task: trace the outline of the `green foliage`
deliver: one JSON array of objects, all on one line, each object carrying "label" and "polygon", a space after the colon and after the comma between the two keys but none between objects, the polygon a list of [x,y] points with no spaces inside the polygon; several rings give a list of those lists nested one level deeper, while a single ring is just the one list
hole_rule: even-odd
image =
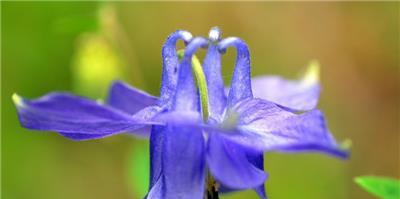
[{"label": "green foliage", "polygon": [[94,12],[89,14],[71,15],[69,16],[61,17],[55,20],[54,21],[52,25],[55,32],[59,33],[68,34],[78,34],[84,32],[92,31],[96,31],[99,27],[99,24],[96,16]]},{"label": "green foliage", "polygon": [[369,176],[363,176],[355,178],[355,182],[369,192],[379,197],[379,198],[388,199],[399,199],[400,197],[400,181],[396,179],[387,178],[383,177]]},{"label": "green foliage", "polygon": [[128,164],[129,176],[130,174],[129,180],[132,184],[133,193],[139,198],[145,196],[148,190],[149,180],[150,177],[149,174],[150,163],[149,144],[146,140],[140,140],[135,142],[132,149],[130,156],[130,163]]},{"label": "green foliage", "polygon": [[[87,29],[88,31],[81,32],[77,44],[75,53],[73,58],[72,65],[73,88],[76,93],[94,98],[104,98],[112,81],[116,79],[125,79],[124,74],[126,74],[126,61],[121,54],[121,49],[117,43],[118,36],[115,31],[111,31],[117,22],[116,15],[113,7],[107,4],[103,4],[100,8],[96,19],[95,17],[92,21],[96,21],[97,26],[97,30],[93,29],[94,30]],[[80,20],[71,20],[75,22]],[[88,28],[91,26],[85,26]]]},{"label": "green foliage", "polygon": [[113,80],[123,77],[124,71],[124,63],[116,50],[107,38],[100,34],[92,33],[88,33],[84,36],[82,36],[75,54],[72,67],[74,91],[82,95],[89,96],[95,98],[101,98],[106,95],[108,88]]}]

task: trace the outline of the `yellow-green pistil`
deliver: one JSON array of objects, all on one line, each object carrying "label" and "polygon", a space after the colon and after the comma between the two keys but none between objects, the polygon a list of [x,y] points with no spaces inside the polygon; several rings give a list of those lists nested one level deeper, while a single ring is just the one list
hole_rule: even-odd
[{"label": "yellow-green pistil", "polygon": [[[209,114],[209,108],[208,101],[209,103],[208,96],[208,91],[207,87],[206,80],[202,67],[202,66],[198,58],[194,55],[192,57],[192,70],[195,77],[196,81],[199,91],[201,106],[203,120],[206,122],[208,120]],[[179,50],[178,53],[179,58],[182,58],[184,54],[184,50]]]}]

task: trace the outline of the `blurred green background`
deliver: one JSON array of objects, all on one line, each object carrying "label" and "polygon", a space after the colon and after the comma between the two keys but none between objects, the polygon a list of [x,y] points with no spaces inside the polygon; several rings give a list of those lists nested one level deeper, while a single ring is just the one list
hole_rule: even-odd
[{"label": "blurred green background", "polygon": [[[108,199],[141,198],[146,191],[148,170],[148,144],[146,140],[120,135],[99,140],[80,142],[73,142],[53,133],[34,132],[20,127],[10,96],[15,92],[32,99],[51,91],[70,91],[97,99],[105,96],[107,86],[112,79],[120,78],[157,96],[160,83],[161,67],[161,47],[168,34],[178,29],[186,29],[197,35],[206,35],[211,26],[219,26],[223,31],[223,36],[239,36],[247,42],[252,54],[253,75],[276,74],[295,79],[310,59],[318,59],[322,65],[321,74],[323,90],[319,107],[325,112],[332,132],[338,140],[351,139],[353,143],[351,157],[347,162],[318,154],[266,154],[265,167],[270,174],[266,187],[271,199],[303,198],[308,199],[338,199],[373,198],[353,183],[353,177],[361,175],[379,175],[399,178],[400,159],[399,98],[399,3],[343,3],[296,3],[260,2],[248,3],[204,2],[156,3],[133,2],[115,3],[1,2],[1,153],[2,157],[1,196],[6,199]],[[223,59],[224,75],[226,82],[230,80],[235,53],[231,49]],[[230,194],[223,198],[257,198],[252,191]]]}]

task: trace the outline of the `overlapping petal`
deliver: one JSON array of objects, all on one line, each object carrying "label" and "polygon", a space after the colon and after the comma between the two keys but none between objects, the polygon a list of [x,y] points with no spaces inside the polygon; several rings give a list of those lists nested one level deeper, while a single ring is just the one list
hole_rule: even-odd
[{"label": "overlapping petal", "polygon": [[261,77],[256,77],[252,79],[252,86],[253,92],[255,97],[264,99],[268,100],[297,111],[309,110],[313,109],[317,106],[320,90],[319,84],[309,84],[302,81],[295,81],[287,80],[277,76],[263,76]]},{"label": "overlapping petal", "polygon": [[[264,157],[262,152],[258,152],[254,153],[246,153],[248,161],[254,166],[258,168],[259,170],[264,171]],[[254,188],[255,191],[261,199],[265,199],[267,198],[265,188],[265,186],[263,182],[262,184]]]},{"label": "overlapping petal", "polygon": [[204,60],[203,67],[204,73],[206,77],[208,91],[209,97],[209,103],[210,117],[218,119],[220,118],[226,106],[226,96],[224,92],[224,84],[221,72],[221,55],[216,44],[212,43],[218,41],[220,36],[220,32],[216,27],[210,31],[210,37],[214,39],[207,49],[207,54]]},{"label": "overlapping petal", "polygon": [[172,99],[174,96],[176,91],[176,87],[178,83],[178,79],[180,72],[179,64],[179,60],[176,49],[176,45],[179,40],[183,40],[186,44],[192,39],[192,35],[188,32],[183,30],[178,30],[168,36],[168,37],[162,48],[162,62],[163,66],[162,71],[162,82],[160,90],[160,104],[167,104],[168,108],[170,106],[173,100]]},{"label": "overlapping petal", "polygon": [[[227,105],[228,113],[230,108],[238,102],[246,99],[253,98],[252,88],[251,87],[252,83],[250,78],[251,76],[250,55],[249,50],[246,44],[239,38],[232,37],[222,40],[219,44],[219,50],[225,51],[227,47],[232,46],[236,47],[237,51],[237,55],[235,67],[230,88],[220,93],[227,93],[228,97],[228,107]],[[263,170],[263,153],[247,153],[247,159],[257,168]],[[264,183],[255,188],[254,189],[261,198],[266,198]],[[233,190],[231,189],[223,186],[222,185],[222,189],[229,190]]]},{"label": "overlapping petal", "polygon": [[162,158],[163,150],[163,146],[165,135],[167,128],[164,126],[153,126],[151,130],[150,143],[150,176],[149,185],[150,189],[160,180],[162,172],[163,164]]},{"label": "overlapping petal", "polygon": [[[168,111],[172,108],[174,96],[176,92],[176,88],[178,83],[179,68],[180,69],[178,56],[176,50],[176,44],[179,40],[183,40],[186,44],[193,37],[188,31],[179,30],[169,35],[169,36],[163,46],[162,51],[162,60],[163,64],[162,75],[162,81],[160,91],[160,98],[158,102],[159,106],[165,107],[164,112]],[[162,194],[164,193],[163,170],[163,151],[166,128],[158,126],[153,126],[151,130],[150,141],[150,157],[151,161],[150,170],[150,176],[149,193],[147,198],[163,198]]]},{"label": "overlapping petal", "polygon": [[120,111],[85,98],[65,93],[51,93],[34,100],[27,100],[14,94],[13,99],[17,109],[21,125],[26,128],[37,130],[42,130],[59,132],[63,135],[69,134],[67,137],[78,140],[102,137],[126,131],[132,131],[141,128],[145,126],[159,123],[148,120],[146,120],[157,112],[153,109],[146,110],[134,117]]},{"label": "overlapping petal", "polygon": [[234,37],[230,37],[221,41],[218,45],[219,50],[224,51],[229,47],[234,46],[237,50],[237,55],[235,67],[228,96],[228,106],[231,106],[244,99],[251,98],[253,97],[252,93],[251,82],[250,54],[247,45],[241,39]]},{"label": "overlapping petal", "polygon": [[176,90],[173,103],[173,110],[187,111],[191,110],[198,111],[200,110],[200,103],[196,85],[195,80],[192,74],[192,57],[197,50],[202,47],[207,46],[208,42],[205,38],[199,37],[195,37],[197,38],[193,38],[186,48],[182,59],[180,65],[178,84]]},{"label": "overlapping petal", "polygon": [[107,100],[107,104],[114,108],[132,115],[145,108],[149,106],[153,106],[157,105],[158,98],[151,95],[143,91],[137,89],[123,82],[119,81],[114,81],[109,91],[109,95]]},{"label": "overlapping petal", "polygon": [[183,128],[179,126],[169,125],[166,134],[164,142],[163,162],[164,188],[165,189],[164,198],[185,199],[203,199],[205,172],[205,145],[202,132],[198,129]]},{"label": "overlapping petal", "polygon": [[[179,124],[182,120],[185,124],[185,117],[170,117],[168,118],[160,116],[157,120],[168,120],[168,125],[164,127],[153,128],[151,139],[151,161],[152,159],[150,190],[148,198],[154,197],[165,198],[197,198],[201,199],[203,194],[204,189],[205,157],[204,142],[201,129],[182,128]],[[175,110],[180,110],[191,111],[199,113],[200,109],[199,98],[194,79],[192,75],[191,66],[192,56],[197,49],[208,43],[204,38],[194,38],[187,47],[183,58],[179,66],[176,66],[175,71],[169,71],[179,75],[175,82],[169,82],[169,86],[162,87],[174,93],[173,99],[170,92],[167,97],[161,97],[166,100],[160,103],[172,104],[168,109],[168,113]],[[177,61],[175,49],[171,53],[173,60]],[[162,90],[161,95],[166,94]],[[168,63],[165,67],[169,67]],[[177,62],[172,63],[177,64]]]},{"label": "overlapping petal", "polygon": [[244,189],[255,188],[263,184],[267,177],[265,173],[250,163],[247,158],[245,149],[239,145],[228,140],[215,133],[211,133],[208,140],[207,158],[207,162],[211,172],[216,179],[222,184],[226,187],[233,189]]},{"label": "overlapping petal", "polygon": [[344,158],[348,155],[346,151],[342,150],[335,141],[327,128],[323,114],[317,110],[310,111],[299,115],[289,112],[270,102],[259,99],[251,99],[240,102],[234,109],[234,113],[238,114],[237,127],[237,131],[230,133],[224,133],[225,137],[243,145],[251,147],[258,150],[267,151],[298,152],[311,151],[321,152]]},{"label": "overlapping petal", "polygon": [[164,179],[163,175],[160,175],[158,179],[156,179],[155,183],[151,186],[149,191],[145,197],[145,199],[160,199],[164,198],[165,188],[164,183]]},{"label": "overlapping petal", "polygon": [[317,63],[312,62],[304,76],[299,80],[288,80],[278,76],[264,76],[256,77],[252,78],[252,88],[254,97],[268,100],[293,110],[297,111],[301,111],[312,110],[317,106],[320,93],[319,76],[319,68]]}]

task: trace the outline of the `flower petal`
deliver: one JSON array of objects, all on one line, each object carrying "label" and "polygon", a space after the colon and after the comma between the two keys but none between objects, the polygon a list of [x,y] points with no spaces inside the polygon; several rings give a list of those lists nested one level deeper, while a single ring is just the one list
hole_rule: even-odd
[{"label": "flower petal", "polygon": [[207,84],[209,96],[209,104],[210,116],[214,118],[220,118],[226,106],[226,96],[224,90],[224,84],[221,73],[221,54],[219,53],[217,45],[213,44],[210,44],[207,51],[207,54],[203,63],[204,73],[206,77]]},{"label": "flower petal", "polygon": [[178,83],[174,99],[173,109],[176,110],[191,111],[189,110],[200,111],[199,98],[195,81],[193,77],[191,63],[192,65],[192,57],[199,47],[203,47],[208,44],[208,40],[204,38],[200,37],[196,37],[189,43],[185,50],[180,66]]},{"label": "flower petal", "polygon": [[260,77],[256,77],[252,79],[252,86],[253,92],[255,97],[264,99],[269,100],[285,107],[298,111],[302,111],[314,109],[317,105],[320,91],[320,87],[319,84],[305,84],[301,81],[294,81],[286,80],[282,78],[275,76],[264,76]]},{"label": "flower petal", "polygon": [[317,62],[312,62],[309,67],[302,79],[295,81],[291,80],[287,80],[277,76],[266,76],[256,77],[252,79],[252,85],[253,93],[256,98],[260,98],[268,100],[278,104],[296,111],[302,111],[314,109],[317,105],[320,92],[319,77],[318,73],[319,69]]},{"label": "flower petal", "polygon": [[140,112],[137,116],[133,117],[117,110],[100,104],[91,100],[66,93],[51,93],[40,98],[33,100],[27,100],[22,98],[15,94],[13,97],[14,102],[17,108],[19,118],[22,126],[26,128],[37,130],[42,130],[60,132],[64,135],[67,134],[75,134],[68,137],[72,139],[76,138],[76,140],[98,138],[126,131],[131,131],[145,126],[159,123],[146,120],[151,113],[157,112],[153,109]]},{"label": "flower petal", "polygon": [[145,92],[132,87],[125,83],[121,81],[115,81],[110,88],[109,95],[107,100],[107,104],[114,108],[132,115],[141,110],[149,106],[157,105],[158,98],[151,95]]},{"label": "flower petal", "polygon": [[338,146],[327,128],[323,115],[319,110],[310,111],[299,115],[286,111],[272,103],[264,100],[256,99],[242,101],[234,109],[238,115],[238,127],[239,132],[227,133],[223,133],[227,138],[239,143],[253,148],[257,150],[268,151],[297,152],[312,151],[322,152],[344,158],[349,154]]},{"label": "flower petal", "polygon": [[166,198],[164,196],[165,189],[164,191],[164,180],[162,175],[161,175],[150,188],[148,193],[145,197],[145,199],[162,199]]},{"label": "flower petal", "polygon": [[202,132],[198,129],[183,128],[179,126],[167,126],[169,132],[165,132],[163,159],[163,168],[165,191],[165,199],[203,199],[204,190],[205,168],[205,144],[203,138]]},{"label": "flower petal", "polygon": [[[164,45],[162,50],[163,64],[162,80],[159,105],[166,107],[166,111],[173,108],[172,106],[176,104],[175,102],[178,83],[178,78],[185,78],[186,74],[182,73],[176,49],[176,44],[179,39],[184,40],[187,44],[192,38],[190,32],[179,30],[170,35]],[[165,198],[164,192],[165,192],[163,169],[164,162],[163,158],[165,144],[164,143],[166,130],[168,131],[167,127],[154,126],[152,129],[150,139],[150,156],[151,160],[149,193],[147,198]],[[159,116],[158,120],[165,120],[167,119]],[[189,91],[190,95],[194,94]]]},{"label": "flower petal", "polygon": [[101,134],[93,134],[75,133],[67,133],[59,132],[59,134],[65,137],[75,141],[83,141],[87,140],[98,139],[110,136],[111,135],[113,135],[113,133]]},{"label": "flower petal", "polygon": [[251,72],[250,63],[250,54],[247,46],[245,42],[238,38],[234,37],[230,37],[223,40],[218,44],[219,50],[224,51],[229,47],[232,46],[236,47],[237,51],[237,55],[235,67],[228,96],[228,103],[229,107],[244,99],[253,97],[252,93],[251,84],[251,77],[250,70]]},{"label": "flower petal", "polygon": [[[254,166],[263,171],[264,171],[263,158],[264,160],[263,153],[257,153],[251,152],[253,153],[247,153],[246,155],[249,162]],[[264,182],[263,184],[258,186],[259,187],[254,188],[254,190],[258,195],[261,199],[267,199]],[[234,189],[226,187],[223,185],[222,184],[219,188],[219,192],[222,193],[228,193],[237,191],[241,191],[243,189]]]},{"label": "flower petal", "polygon": [[265,173],[261,170],[257,168],[249,162],[246,156],[246,152],[243,147],[230,141],[226,140],[222,137],[215,133],[211,133],[208,141],[207,158],[207,162],[211,172],[218,182],[222,184],[226,187],[233,189],[243,189],[254,188],[263,184],[267,177]]},{"label": "flower petal", "polygon": [[162,161],[162,155],[164,143],[164,139],[167,128],[163,126],[153,126],[151,131],[150,140],[150,182],[149,186],[151,190],[153,186],[154,186],[161,177],[162,173],[163,162]]},{"label": "flower petal", "polygon": [[[263,153],[247,153],[247,158],[249,162],[262,171],[264,171],[264,160]],[[254,189],[257,194],[258,194],[261,199],[265,199],[267,198],[265,190],[265,186],[264,183],[259,186],[255,188]]]},{"label": "flower petal", "polygon": [[179,70],[179,61],[178,56],[176,50],[176,45],[178,40],[182,40],[186,43],[192,39],[192,35],[188,32],[183,30],[179,30],[169,35],[169,36],[163,46],[162,51],[162,59],[163,63],[162,79],[160,93],[160,105],[165,105],[166,103],[168,107],[171,105],[173,97],[175,93],[178,80]]}]

